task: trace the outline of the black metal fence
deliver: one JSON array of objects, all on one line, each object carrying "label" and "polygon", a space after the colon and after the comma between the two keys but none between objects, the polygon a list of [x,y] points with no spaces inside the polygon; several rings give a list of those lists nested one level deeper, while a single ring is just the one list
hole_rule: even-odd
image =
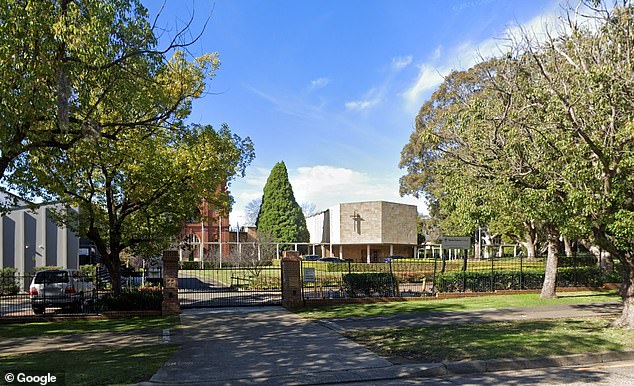
[{"label": "black metal fence", "polygon": [[199,269],[192,266],[185,266],[180,269],[178,281],[179,291],[179,301],[182,308],[205,307],[234,306],[273,305],[281,304],[281,271],[279,267],[260,265],[244,265],[235,267]]},{"label": "black metal fence", "polygon": [[[523,256],[481,259],[463,257],[450,259],[436,256],[428,259],[402,259],[372,264],[347,262],[343,263],[302,262],[303,288],[303,299],[317,299],[367,297],[419,297],[436,295],[437,293],[492,292],[502,290],[516,290],[539,289],[543,285],[546,257],[528,258]],[[561,257],[558,266],[557,287],[599,287],[608,282],[621,282],[622,274],[618,267],[611,271],[601,268],[594,256],[577,256],[573,257]]]},{"label": "black metal fence", "polygon": [[121,281],[121,293],[114,295],[110,278],[105,269],[94,269],[88,272],[73,270],[51,270],[34,273],[20,274],[14,269],[2,269],[0,273],[0,318],[38,316],[72,316],[95,315],[105,312],[115,313],[121,311],[160,310],[162,299],[162,283],[160,278],[144,278],[142,272],[127,270]]}]

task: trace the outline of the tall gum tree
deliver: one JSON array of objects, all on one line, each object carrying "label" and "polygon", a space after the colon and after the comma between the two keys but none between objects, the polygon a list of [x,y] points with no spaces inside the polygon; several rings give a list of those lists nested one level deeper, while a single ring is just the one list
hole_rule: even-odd
[{"label": "tall gum tree", "polygon": [[[490,170],[545,200],[540,219],[549,231],[550,250],[556,250],[557,232],[568,238],[590,238],[591,242],[620,260],[625,272],[622,292],[624,303],[623,314],[615,324],[634,328],[634,264],[632,230],[634,226],[634,166],[633,81],[634,73],[632,51],[634,47],[633,8],[631,2],[626,1],[613,8],[593,9],[593,4],[568,13],[557,34],[549,33],[543,41],[526,35],[514,45],[506,58],[499,59],[484,84],[491,92],[480,92],[470,99],[454,98],[452,115],[437,125],[445,130],[450,122],[460,122],[453,127],[476,129],[488,135],[488,144],[472,139],[458,143],[454,137],[440,136],[430,129],[422,133],[416,132],[404,150],[403,165],[408,167],[408,174],[403,181],[407,190],[425,187],[418,183],[428,170],[429,154],[446,153],[468,166],[476,167],[484,177]],[[433,142],[453,144],[444,148],[437,147]],[[411,144],[421,142],[433,144],[416,147]]]}]

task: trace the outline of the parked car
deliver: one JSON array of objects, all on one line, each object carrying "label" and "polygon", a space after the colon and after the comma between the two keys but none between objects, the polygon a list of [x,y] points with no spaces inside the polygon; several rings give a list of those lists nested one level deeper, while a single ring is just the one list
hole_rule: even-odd
[{"label": "parked car", "polygon": [[43,314],[46,307],[71,307],[79,311],[92,302],[94,293],[94,286],[91,280],[80,271],[71,269],[63,269],[59,270],[45,270],[36,272],[29,289],[30,300],[34,314]]},{"label": "parked car", "polygon": [[402,259],[406,259],[406,257],[398,255],[391,255],[393,256],[389,256],[385,259],[395,260]]},{"label": "parked car", "polygon": [[317,261],[321,258],[320,257],[319,255],[304,255],[303,257],[302,255],[302,260],[307,261]]},{"label": "parked car", "polygon": [[345,263],[346,261],[346,260],[335,257],[325,257],[317,260],[318,262],[337,263]]}]

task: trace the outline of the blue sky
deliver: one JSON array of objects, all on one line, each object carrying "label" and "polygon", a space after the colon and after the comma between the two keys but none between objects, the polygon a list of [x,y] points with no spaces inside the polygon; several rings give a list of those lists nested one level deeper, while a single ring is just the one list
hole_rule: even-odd
[{"label": "blue sky", "polygon": [[[250,136],[255,145],[256,156],[245,177],[232,182],[230,189],[236,201],[230,223],[243,222],[243,210],[247,202],[262,195],[263,186],[273,165],[282,160],[286,163],[297,202],[313,202],[319,211],[339,202],[385,200],[415,204],[424,213],[425,203],[412,197],[399,197],[398,179],[404,173],[398,166],[401,149],[408,141],[417,111],[450,70],[469,68],[480,56],[488,57],[497,54],[506,34],[520,26],[532,30],[540,30],[544,23],[552,23],[560,8],[558,2],[539,0],[463,0],[393,1],[381,0],[263,1],[257,0],[167,1],[157,24],[166,30],[161,39],[165,41],[193,15],[192,34],[198,33],[209,18],[200,40],[189,49],[193,55],[218,51],[222,65],[214,78],[208,82],[208,95],[194,103],[190,121],[219,127],[224,121],[240,136]],[[153,17],[162,3],[144,1]]]}]

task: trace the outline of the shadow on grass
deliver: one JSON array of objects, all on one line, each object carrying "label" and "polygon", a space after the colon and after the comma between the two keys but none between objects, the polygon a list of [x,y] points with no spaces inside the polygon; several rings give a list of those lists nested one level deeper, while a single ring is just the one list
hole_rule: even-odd
[{"label": "shadow on grass", "polygon": [[168,317],[131,317],[119,319],[74,320],[66,320],[62,321],[7,324],[3,325],[0,329],[0,337],[13,338],[47,335],[48,336],[78,334],[94,332],[124,332],[156,330],[162,330],[168,328],[173,328],[177,326],[179,322],[179,316],[170,316]]},{"label": "shadow on grass", "polygon": [[634,331],[626,331],[609,328],[609,320],[602,318],[561,320],[504,322],[480,324],[470,324],[413,328],[387,329],[351,332],[346,335],[383,355],[400,357],[421,362],[432,362],[513,358],[536,358],[554,355],[565,355],[591,352],[620,351],[633,347],[630,342],[634,341]]},{"label": "shadow on grass", "polygon": [[128,384],[148,380],[177,349],[177,345],[157,345],[153,346],[116,348],[112,349],[92,349],[68,351],[53,351],[38,353],[0,356],[0,373],[21,371],[27,373],[50,373],[64,379],[64,383],[70,385],[89,385]]},{"label": "shadow on grass", "polygon": [[451,384],[496,385],[521,385],[538,384],[542,385],[551,384],[603,384],[607,379],[609,375],[602,371],[586,369],[556,368],[549,368],[545,370],[539,369],[528,370],[517,372],[487,373],[451,376]]}]

